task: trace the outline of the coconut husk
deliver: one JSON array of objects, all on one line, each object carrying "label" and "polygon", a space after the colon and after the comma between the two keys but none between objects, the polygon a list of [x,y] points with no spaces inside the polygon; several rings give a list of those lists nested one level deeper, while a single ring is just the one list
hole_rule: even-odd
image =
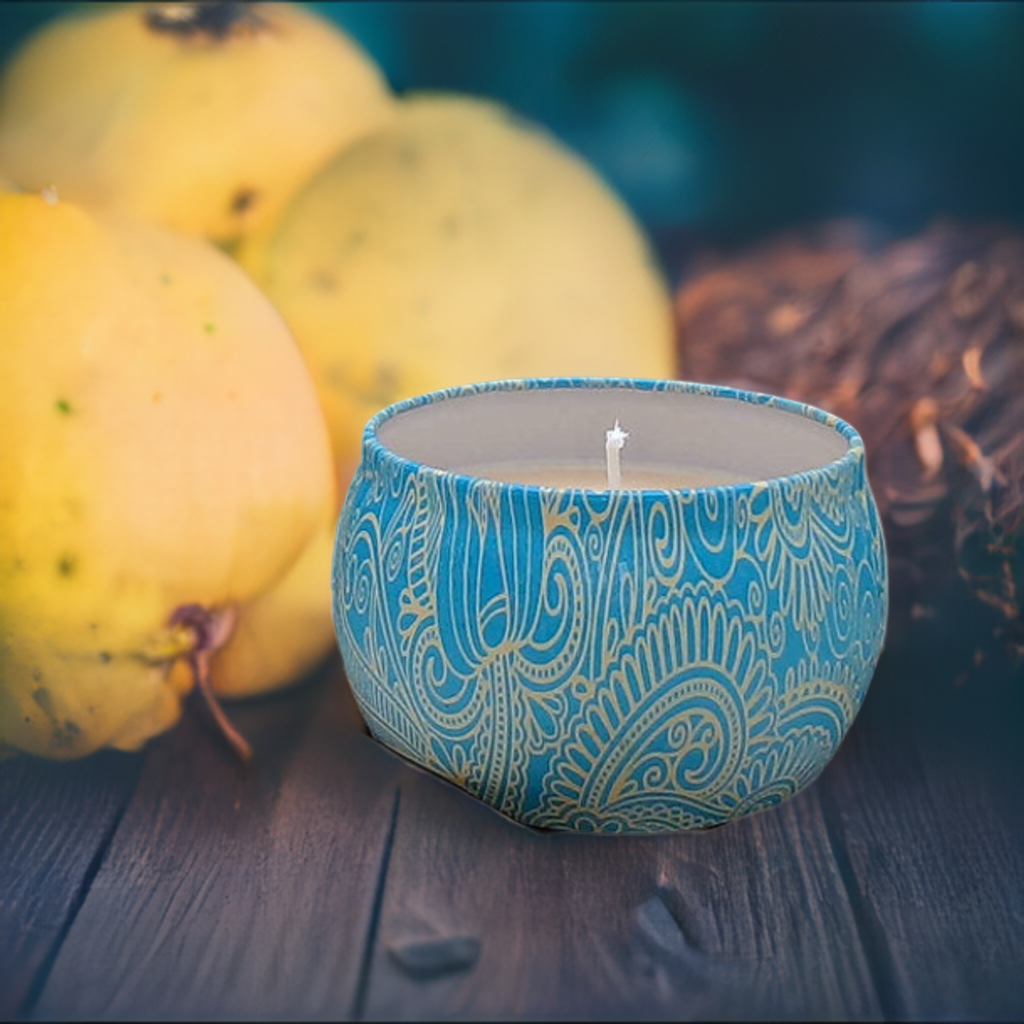
[{"label": "coconut husk", "polygon": [[870,481],[885,527],[891,572],[890,634],[903,639],[907,622],[951,616],[958,590],[988,608],[985,630],[973,658],[978,663],[993,645],[1019,659],[1024,652],[1021,586],[1024,579],[1024,237],[1005,227],[940,222],[915,237],[893,239],[869,223],[844,221],[781,235],[730,258],[707,256],[693,264],[676,293],[676,305],[683,374],[687,379],[734,385],[783,395],[827,409],[853,424],[865,440]]}]

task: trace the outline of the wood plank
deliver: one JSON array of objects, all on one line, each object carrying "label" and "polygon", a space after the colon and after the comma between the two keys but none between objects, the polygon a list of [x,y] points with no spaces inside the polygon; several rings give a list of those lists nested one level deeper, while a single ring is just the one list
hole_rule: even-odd
[{"label": "wood plank", "polygon": [[401,781],[401,802],[365,1010],[368,1019],[607,1018],[878,1017],[882,1013],[851,907],[833,856],[817,793],[813,787],[775,810],[703,833],[645,837],[598,837],[535,833],[513,824],[450,785],[411,768]]},{"label": "wood plank", "polygon": [[869,950],[886,1017],[936,1019],[1021,1019],[1024,1015],[1024,800],[1020,789],[1024,774],[1024,676],[1008,679],[982,672],[959,688],[949,683],[949,673],[922,674],[920,661],[905,660],[877,681],[859,728],[839,755],[845,768],[823,778],[821,790],[837,852]]},{"label": "wood plank", "polygon": [[144,756],[106,751],[79,762],[52,762],[23,755],[0,763],[0,1019],[9,1020],[30,1009],[65,932],[87,892],[137,780]]},{"label": "wood plank", "polygon": [[[1022,683],[940,690],[891,665],[876,680],[864,710],[835,761],[814,787],[776,810],[705,834],[634,839],[545,835],[519,828],[458,791],[378,750],[361,733],[346,691],[328,681],[231,711],[256,745],[260,764],[247,778],[194,721],[152,745],[153,757],[64,946],[37,1009],[40,1016],[140,1016],[601,1017],[1019,1017],[1024,998],[1020,963],[1024,961],[1024,802],[1020,800]],[[40,898],[48,887],[45,849],[61,850],[60,820],[89,823],[78,802],[38,796],[14,761],[0,773],[15,808],[51,838],[38,846],[5,843],[0,854],[23,870],[41,849],[39,875],[19,887]],[[378,928],[373,909],[394,816],[396,783],[401,787],[400,810]],[[25,905],[5,902],[15,929],[32,931]],[[125,764],[126,757],[112,754],[76,766],[75,778],[93,763]],[[34,764],[57,778],[67,766]]]},{"label": "wood plank", "polygon": [[193,720],[157,743],[104,862],[61,950],[36,1010],[42,1018],[346,1017],[356,998],[382,861],[393,820],[395,766],[364,734],[337,659],[325,676],[296,691],[230,707],[230,715],[254,745],[255,759],[248,773]]}]

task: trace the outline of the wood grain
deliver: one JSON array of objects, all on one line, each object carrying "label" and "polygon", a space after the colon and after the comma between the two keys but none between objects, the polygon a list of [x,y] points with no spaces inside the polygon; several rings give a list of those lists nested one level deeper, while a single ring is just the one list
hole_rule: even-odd
[{"label": "wood grain", "polygon": [[937,685],[917,662],[884,660],[861,714],[832,764],[812,787],[777,809],[705,833],[634,838],[542,834],[518,827],[455,788],[385,752],[365,736],[336,664],[318,679],[290,693],[231,707],[231,715],[254,743],[257,763],[247,775],[194,715],[140,758],[106,755],[69,767],[28,761],[3,766],[3,963],[7,1017],[29,1008],[38,1018],[401,1018],[696,1019],[919,1018],[1020,1019],[1024,1010],[1024,744],[1024,679],[982,675],[960,689]]},{"label": "wood grain", "polygon": [[495,1018],[588,1019],[656,1018],[877,1017],[881,1011],[854,916],[833,855],[814,788],[774,811],[704,833],[653,837],[594,837],[534,833],[509,822],[460,791],[412,768],[401,781],[401,807],[382,907],[379,948],[375,949],[365,1016],[372,1019],[470,1019]]},{"label": "wood grain", "polygon": [[870,950],[885,1016],[899,1019],[1023,1019],[1024,1015],[1024,774],[1024,676],[1002,681],[982,676],[959,689],[918,673],[915,664],[906,660],[875,679],[873,698],[839,757],[839,769],[822,780],[821,792],[837,858],[848,883],[860,927]]},{"label": "wood grain", "polygon": [[298,691],[228,709],[255,749],[254,765],[247,772],[193,720],[156,744],[103,864],[61,950],[37,1008],[38,1016],[75,1018],[342,1017],[350,1013],[357,993],[382,858],[391,826],[395,796],[392,762],[365,736],[336,660],[329,674]]},{"label": "wood grain", "polygon": [[136,782],[143,756],[107,751],[79,763],[51,762],[22,755],[0,763],[0,1019],[9,1020],[30,1010],[64,934],[86,894]]}]

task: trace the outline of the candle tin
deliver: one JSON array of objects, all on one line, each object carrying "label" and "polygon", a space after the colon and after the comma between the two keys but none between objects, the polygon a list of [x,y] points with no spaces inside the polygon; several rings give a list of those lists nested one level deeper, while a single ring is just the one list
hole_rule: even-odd
[{"label": "candle tin", "polygon": [[[605,379],[536,379],[457,387],[399,403],[374,416],[365,429],[362,459],[339,518],[332,577],[335,624],[348,679],[371,732],[379,741],[527,826],[602,833],[641,833],[707,828],[774,805],[812,781],[831,758],[861,705],[883,644],[887,607],[887,573],[881,523],[866,479],[864,446],[854,428],[822,410],[771,396],[691,383]],[[594,435],[620,401],[633,411],[621,417],[634,438],[650,435],[664,462],[681,438],[742,466],[746,446],[768,470],[801,464],[779,448],[806,445],[812,465],[742,483],[691,490],[590,490],[522,485],[470,477],[426,457],[436,433],[438,448],[530,450],[562,425],[592,418]],[[488,414],[489,403],[512,404],[504,419]],[[598,391],[602,409],[573,396]]]}]

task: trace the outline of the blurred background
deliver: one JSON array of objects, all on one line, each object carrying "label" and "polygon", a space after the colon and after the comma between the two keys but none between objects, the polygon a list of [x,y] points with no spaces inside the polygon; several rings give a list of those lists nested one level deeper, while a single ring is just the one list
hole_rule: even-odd
[{"label": "blurred background", "polygon": [[[373,2],[311,4],[354,36],[377,61],[396,90],[451,89],[498,99],[549,128],[600,170],[648,227],[662,251],[697,240],[735,245],[782,227],[839,216],[867,216],[899,232],[917,231],[938,214],[1024,224],[1024,5],[1008,3],[448,2]],[[65,3],[0,3],[0,59],[5,60],[33,29],[73,5]]]}]

